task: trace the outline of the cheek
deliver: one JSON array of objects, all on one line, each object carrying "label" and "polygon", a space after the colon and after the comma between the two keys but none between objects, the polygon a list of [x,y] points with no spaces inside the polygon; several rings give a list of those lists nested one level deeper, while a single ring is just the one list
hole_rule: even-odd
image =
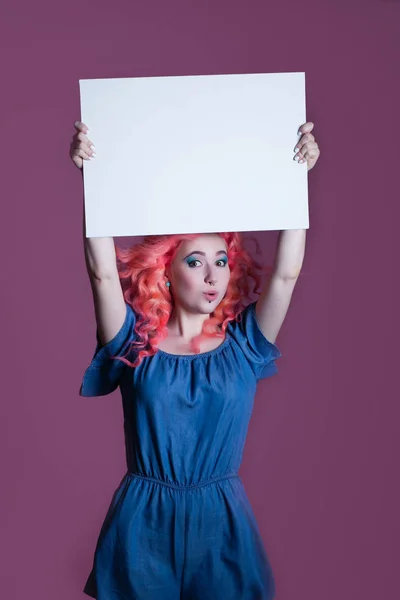
[{"label": "cheek", "polygon": [[231,273],[229,269],[224,270],[224,276],[220,279],[224,281],[226,285],[228,285],[231,275]]},{"label": "cheek", "polygon": [[177,274],[177,283],[179,287],[185,290],[189,290],[196,287],[198,285],[197,280],[199,278],[196,278],[195,273],[189,270],[185,270]]}]

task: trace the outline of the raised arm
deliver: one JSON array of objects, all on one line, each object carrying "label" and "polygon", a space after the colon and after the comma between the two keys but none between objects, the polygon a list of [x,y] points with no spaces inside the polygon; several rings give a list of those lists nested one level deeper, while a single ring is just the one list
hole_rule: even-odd
[{"label": "raised arm", "polygon": [[285,230],[280,232],[277,247],[273,272],[269,280],[265,285],[256,304],[256,313],[257,321],[264,335],[270,342],[275,343],[277,336],[286,316],[290,303],[295,285],[302,266],[305,250],[306,230]]},{"label": "raised arm", "polygon": [[[93,296],[95,315],[100,342],[104,345],[113,339],[123,325],[126,314],[126,307],[118,274],[114,241],[112,237],[92,238],[86,238],[85,212],[83,209],[83,239],[85,259]],[[73,162],[81,171],[83,176],[83,160],[90,160],[93,156],[93,143],[87,138],[88,128],[84,123],[77,121],[74,125],[77,131],[73,137],[70,149],[70,155]]]},{"label": "raised arm", "polygon": [[[270,341],[274,343],[285,318],[291,300],[292,294],[302,266],[305,251],[306,229],[286,230],[280,232],[276,254],[273,274],[262,291],[256,305],[256,315],[258,323],[265,337]],[[295,153],[294,159],[302,163],[307,162],[307,171],[311,170],[318,161],[320,154],[319,146],[311,132],[314,127],[314,123],[310,121],[301,125],[299,129],[300,138],[297,142],[294,149]]]},{"label": "raised arm", "polygon": [[116,257],[113,237],[87,238],[85,234],[85,224],[83,236],[85,259],[91,286],[97,326],[100,342],[104,345],[113,339],[123,325],[126,314],[126,308],[121,286],[116,265]]}]

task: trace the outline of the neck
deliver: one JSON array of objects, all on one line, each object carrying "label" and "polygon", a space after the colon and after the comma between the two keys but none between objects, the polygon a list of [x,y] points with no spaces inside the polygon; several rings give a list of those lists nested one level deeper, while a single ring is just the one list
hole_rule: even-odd
[{"label": "neck", "polygon": [[180,306],[175,306],[168,322],[168,337],[178,338],[184,342],[188,342],[194,337],[201,333],[204,322],[208,320],[210,316],[209,314],[197,313],[191,312]]}]

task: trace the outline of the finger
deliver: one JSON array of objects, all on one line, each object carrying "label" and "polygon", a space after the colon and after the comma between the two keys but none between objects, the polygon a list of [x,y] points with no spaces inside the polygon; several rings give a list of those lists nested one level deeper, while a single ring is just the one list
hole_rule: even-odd
[{"label": "finger", "polygon": [[79,149],[75,150],[74,155],[75,157],[78,156],[86,160],[91,160],[92,157],[91,156],[84,148],[77,148]]},{"label": "finger", "polygon": [[80,121],[76,121],[74,124],[75,128],[81,131],[82,131],[87,134],[87,133],[89,130],[87,126],[87,125]]},{"label": "finger", "polygon": [[306,152],[313,148],[318,148],[318,144],[316,142],[310,141],[312,142],[307,142],[303,145],[302,146],[298,154],[299,154],[302,156],[304,156]]},{"label": "finger", "polygon": [[310,158],[316,158],[314,157],[318,155],[319,150],[318,145],[316,142],[307,142],[303,147],[300,152],[296,154],[295,159],[299,161],[303,159],[307,160]]},{"label": "finger", "polygon": [[304,159],[307,160],[314,159],[318,157],[319,151],[318,146],[316,147],[312,147],[306,150],[306,151],[304,154]]},{"label": "finger", "polygon": [[318,144],[315,142],[308,142],[303,145],[299,152],[296,153],[293,158],[297,161],[304,159],[309,151],[318,149]]},{"label": "finger", "polygon": [[314,127],[314,123],[312,122],[306,122],[299,127],[298,132],[302,134],[308,133],[311,132]]},{"label": "finger", "polygon": [[87,144],[88,147],[92,145],[94,146],[93,142],[87,138],[86,134],[79,132],[76,136],[78,140],[79,140],[84,143]]},{"label": "finger", "polygon": [[87,153],[88,155],[93,156],[95,149],[94,145],[89,146],[87,143],[80,141],[76,147],[79,149],[81,149]]},{"label": "finger", "polygon": [[303,145],[308,142],[314,142],[315,140],[314,136],[310,133],[306,133],[308,134],[303,135],[298,141],[294,149],[295,152],[301,150]]},{"label": "finger", "polygon": [[76,129],[84,131],[88,130],[88,128],[86,124],[80,121],[76,121],[74,124],[75,128],[78,128]]}]

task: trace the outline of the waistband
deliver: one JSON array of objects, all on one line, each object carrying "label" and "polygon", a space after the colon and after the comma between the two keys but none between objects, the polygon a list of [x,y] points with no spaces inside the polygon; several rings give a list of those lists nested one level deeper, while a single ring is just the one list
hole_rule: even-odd
[{"label": "waistband", "polygon": [[177,482],[171,483],[155,478],[127,471],[126,477],[134,479],[133,478],[162,485],[171,488],[179,490],[186,490],[199,488],[208,485],[227,479],[236,478],[240,478],[236,471],[232,472],[219,476],[206,479],[194,484],[185,484]]}]

